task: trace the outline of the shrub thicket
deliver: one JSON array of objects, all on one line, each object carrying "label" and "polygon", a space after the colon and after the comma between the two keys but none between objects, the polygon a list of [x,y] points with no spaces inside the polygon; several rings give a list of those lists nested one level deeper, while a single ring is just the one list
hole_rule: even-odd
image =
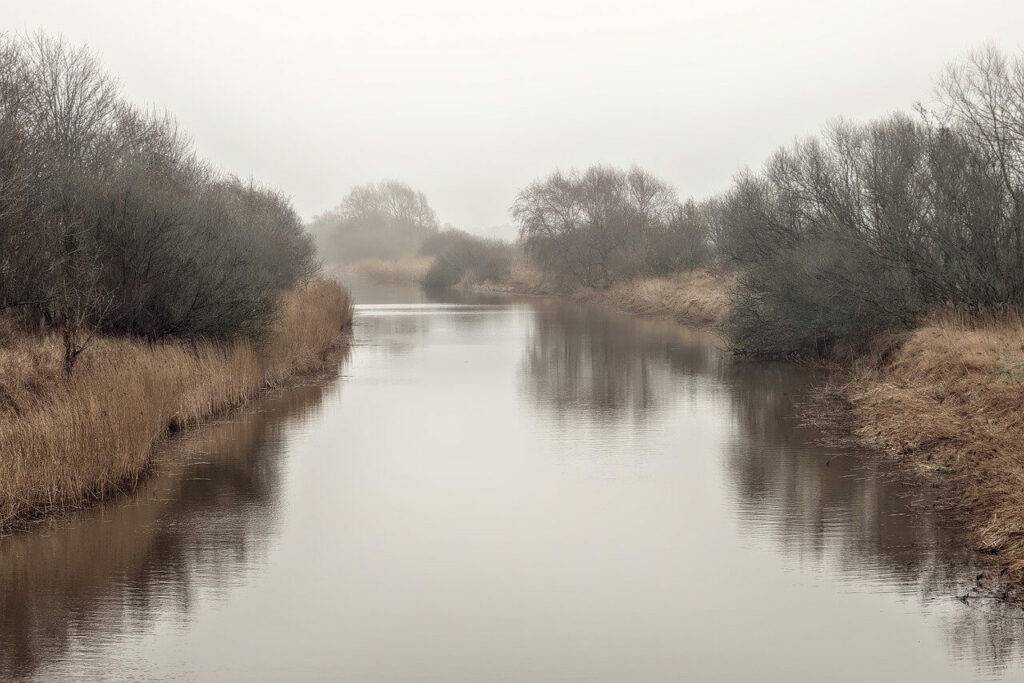
[{"label": "shrub thicket", "polygon": [[428,238],[420,249],[422,254],[434,259],[423,280],[424,285],[431,288],[445,288],[454,286],[464,281],[501,283],[509,278],[514,248],[501,240],[480,238],[459,230],[450,229],[438,233]]},{"label": "shrub thicket", "polygon": [[716,241],[720,254],[741,268],[740,286],[727,329],[739,349],[771,354],[819,353],[837,345],[858,348],[879,331],[908,328],[936,309],[953,308],[973,315],[1024,306],[1024,61],[1009,62],[995,50],[985,50],[948,69],[939,86],[939,109],[914,118],[900,114],[862,125],[835,123],[821,137],[802,141],[775,153],[760,172],[744,174],[723,200]]},{"label": "shrub thicket", "polygon": [[287,199],[272,190],[217,174],[197,158],[190,144],[169,116],[143,112],[122,100],[116,83],[88,51],[42,35],[15,37],[0,34],[0,311],[12,312],[27,323],[62,330],[68,369],[94,331],[157,339],[167,337],[222,340],[259,336],[269,327],[280,293],[315,271],[314,247]]},{"label": "shrub thicket", "polygon": [[520,228],[520,237],[528,255],[544,272],[564,287],[583,286],[605,288],[618,281],[640,276],[662,274],[704,264],[710,256],[708,206],[691,202],[681,206],[674,190],[645,170],[635,167],[628,171],[602,166],[594,166],[581,173],[558,171],[522,190],[513,204],[512,214]]},{"label": "shrub thicket", "polygon": [[823,353],[839,347],[856,348],[881,331],[908,328],[938,308],[954,308],[972,315],[1024,306],[1024,58],[1008,59],[992,48],[948,68],[938,87],[938,108],[913,117],[899,113],[867,124],[835,123],[821,136],[799,141],[774,153],[761,170],[742,172],[727,193],[702,202],[679,204],[670,188],[637,168],[628,173],[597,167],[580,173],[557,173],[522,190],[512,209],[528,252],[539,266],[566,286],[607,287],[616,281],[716,262],[738,270],[738,282],[726,329],[738,350],[771,355]]}]

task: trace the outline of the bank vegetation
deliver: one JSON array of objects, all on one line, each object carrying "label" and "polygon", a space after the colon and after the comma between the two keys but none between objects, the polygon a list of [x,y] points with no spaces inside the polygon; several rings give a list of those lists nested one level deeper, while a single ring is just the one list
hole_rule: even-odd
[{"label": "bank vegetation", "polygon": [[493,244],[465,234],[439,230],[418,239],[400,255],[420,260],[415,280],[445,287],[485,283],[493,290],[555,294],[609,303],[627,311],[713,325],[736,353],[762,358],[808,359],[837,363],[837,404],[857,418],[857,435],[941,487],[950,506],[964,515],[979,547],[992,554],[999,569],[1024,580],[1024,443],[1020,415],[1024,413],[1024,335],[1019,322],[1024,301],[1024,60],[987,47],[946,68],[928,104],[866,122],[835,120],[820,133],[778,148],[759,168],[740,170],[727,190],[711,197],[687,198],[648,170],[597,165],[580,170],[557,170],[521,189],[510,208],[520,233],[517,244]]},{"label": "bank vegetation", "polygon": [[[777,149],[759,170],[742,170],[725,193],[699,200],[679,200],[667,185],[642,169],[595,167],[579,172],[556,172],[526,187],[512,205],[523,247],[545,278],[562,291],[584,290],[629,311],[717,322],[722,335],[737,353],[769,358],[810,358],[840,361],[832,405],[852,412],[860,439],[879,448],[940,488],[949,507],[962,515],[978,547],[990,555],[998,572],[1019,586],[1024,579],[1024,334],[1020,319],[1024,298],[1024,61],[988,47],[945,69],[932,104],[864,123],[836,120],[820,134]],[[689,314],[703,298],[715,303]]]},{"label": "bank vegetation", "polygon": [[209,417],[296,373],[313,369],[337,347],[352,315],[347,295],[339,286],[319,280],[314,244],[287,198],[272,189],[215,171],[197,157],[188,139],[168,114],[141,110],[122,99],[117,84],[90,51],[41,34],[22,36],[0,35],[0,529],[42,512],[72,506],[127,488],[145,471],[151,446],[167,432]]}]

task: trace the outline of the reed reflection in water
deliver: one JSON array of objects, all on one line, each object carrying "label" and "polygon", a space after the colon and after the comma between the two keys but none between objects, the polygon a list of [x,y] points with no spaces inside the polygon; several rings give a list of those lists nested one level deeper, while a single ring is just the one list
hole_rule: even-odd
[{"label": "reed reflection in water", "polygon": [[490,302],[394,302],[358,308],[352,355],[339,380],[282,392],[223,422],[173,440],[157,474],[140,494],[0,541],[0,668],[13,676],[246,679],[455,680],[988,680],[1021,676],[1021,621],[988,605],[962,605],[952,597],[972,583],[972,556],[957,552],[955,533],[874,457],[818,445],[820,435],[798,423],[798,408],[815,376],[789,365],[738,362],[723,351],[711,334],[554,301]]},{"label": "reed reflection in water", "polygon": [[276,532],[282,471],[281,455],[288,447],[288,431],[312,417],[332,383],[319,380],[274,393],[232,416],[172,439],[156,457],[157,474],[128,500],[117,500],[0,540],[0,676],[25,677],[47,663],[88,649],[91,640],[112,640],[146,632],[157,618],[186,621],[197,601],[216,600],[266,560],[267,547]]}]

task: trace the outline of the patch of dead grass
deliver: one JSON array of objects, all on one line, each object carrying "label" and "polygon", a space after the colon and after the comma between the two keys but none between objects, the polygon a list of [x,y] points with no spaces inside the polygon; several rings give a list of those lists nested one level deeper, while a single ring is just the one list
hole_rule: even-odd
[{"label": "patch of dead grass", "polygon": [[992,554],[1001,571],[1019,581],[1024,578],[1024,324],[1018,315],[973,324],[954,317],[935,319],[909,335],[897,346],[888,345],[857,368],[844,390],[858,423],[857,434],[865,441],[888,452],[942,489],[949,505],[963,516],[978,549]]},{"label": "patch of dead grass", "polygon": [[638,315],[668,317],[679,322],[698,325],[706,325],[718,323],[724,318],[730,307],[730,293],[734,278],[730,275],[706,269],[698,269],[665,277],[645,278],[615,285],[606,292],[600,293],[596,297],[624,311]]},{"label": "patch of dead grass", "polygon": [[263,343],[241,342],[228,345],[169,343],[151,344],[133,339],[99,338],[81,358],[70,377],[63,375],[60,339],[56,336],[15,336],[0,348],[0,530],[32,516],[79,505],[133,487],[149,465],[152,446],[170,430],[198,423],[294,376],[321,369],[342,342],[342,331],[351,324],[352,311],[347,292],[334,282],[318,280],[284,295],[277,320]]},{"label": "patch of dead grass", "polygon": [[392,260],[378,259],[366,259],[352,264],[351,270],[374,281],[382,283],[420,283],[432,266],[434,259],[428,256],[409,256]]}]

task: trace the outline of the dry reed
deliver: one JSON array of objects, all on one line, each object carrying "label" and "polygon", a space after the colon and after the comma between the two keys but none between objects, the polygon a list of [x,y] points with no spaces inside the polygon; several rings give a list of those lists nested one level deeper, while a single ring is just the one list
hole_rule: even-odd
[{"label": "dry reed", "polygon": [[150,344],[133,339],[103,338],[96,340],[76,366],[70,378],[62,374],[60,341],[56,336],[24,337],[2,329],[7,341],[0,346],[0,530],[43,513],[73,507],[132,488],[149,466],[152,447],[171,430],[194,424],[245,401],[265,389],[294,376],[323,368],[342,343],[344,329],[350,325],[352,312],[347,292],[334,282],[319,279],[283,295],[275,324],[261,343],[239,342],[229,345],[169,343]]},{"label": "dry reed", "polygon": [[1010,316],[975,324],[953,317],[938,318],[910,334],[902,343],[882,345],[872,358],[873,362],[861,364],[843,391],[853,408],[860,438],[890,453],[940,488],[948,505],[962,515],[978,549],[991,553],[1001,574],[1017,582],[1024,578],[1024,324],[1018,316]]},{"label": "dry reed", "polygon": [[615,285],[605,292],[595,295],[584,295],[584,298],[597,298],[629,313],[647,316],[669,317],[679,322],[698,325],[716,324],[724,318],[730,308],[730,292],[734,278],[728,274],[724,274],[705,269],[698,269],[666,277],[644,278]]},{"label": "dry reed", "polygon": [[356,262],[351,266],[351,270],[372,280],[383,283],[418,283],[422,281],[433,264],[434,258],[427,256],[408,256],[393,260],[375,259],[368,259]]}]

